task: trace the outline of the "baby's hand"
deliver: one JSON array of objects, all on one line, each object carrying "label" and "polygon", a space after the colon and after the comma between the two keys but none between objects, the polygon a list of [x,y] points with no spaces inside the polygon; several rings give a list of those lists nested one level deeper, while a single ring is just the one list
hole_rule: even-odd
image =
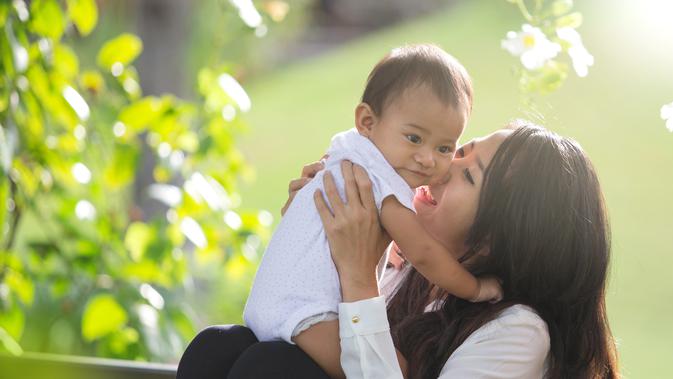
[{"label": "baby's hand", "polygon": [[479,285],[479,290],[477,296],[470,300],[473,302],[479,302],[488,301],[492,303],[496,303],[503,299],[503,291],[501,285],[499,281],[496,277],[488,276],[477,278]]}]

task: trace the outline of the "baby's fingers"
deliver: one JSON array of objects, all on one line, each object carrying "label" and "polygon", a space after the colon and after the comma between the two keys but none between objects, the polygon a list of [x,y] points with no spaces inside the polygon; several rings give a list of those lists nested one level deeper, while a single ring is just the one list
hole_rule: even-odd
[{"label": "baby's fingers", "polygon": [[302,178],[313,178],[320,170],[324,169],[324,164],[322,160],[320,161],[315,162],[305,165],[302,170],[301,175]]},{"label": "baby's fingers", "polygon": [[302,178],[292,180],[289,185],[288,188],[288,193],[291,195],[295,192],[299,191],[302,188],[308,183],[311,181],[311,178],[306,177],[302,177]]}]

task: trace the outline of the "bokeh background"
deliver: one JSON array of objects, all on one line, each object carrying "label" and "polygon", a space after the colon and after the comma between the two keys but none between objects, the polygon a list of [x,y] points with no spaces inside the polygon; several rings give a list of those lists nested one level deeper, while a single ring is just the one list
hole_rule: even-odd
[{"label": "bokeh background", "polygon": [[[580,142],[597,168],[608,208],[612,230],[612,259],[607,312],[617,341],[623,376],[629,378],[669,378],[673,333],[673,138],[659,112],[662,105],[673,102],[673,3],[666,0],[587,0],[574,4],[585,20],[578,29],[595,62],[587,77],[579,78],[571,72],[563,85],[551,94],[534,96],[531,104],[523,101],[515,74],[520,62],[499,46],[507,31],[520,29],[523,20],[516,7],[506,1],[484,0],[363,1],[349,0],[254,1],[264,20],[252,27],[234,1],[201,0],[127,1],[98,1],[98,26],[90,35],[66,34],[66,41],[81,60],[81,67],[94,66],[102,44],[123,32],[136,33],[143,42],[143,51],[135,64],[144,96],[170,93],[199,105],[209,100],[200,81],[212,80],[227,71],[243,85],[252,103],[249,112],[236,112],[236,123],[223,125],[236,131],[223,136],[207,129],[198,141],[203,147],[217,138],[228,138],[237,146],[235,162],[242,158],[249,163],[232,166],[230,154],[220,169],[232,172],[233,178],[211,175],[223,184],[235,204],[208,223],[181,208],[172,215],[142,194],[150,184],[162,181],[155,168],[162,161],[159,147],[147,142],[132,162],[136,174],[126,186],[133,207],[123,210],[129,220],[121,226],[121,251],[163,251],[159,244],[138,247],[127,241],[132,220],[153,225],[147,214],[156,214],[161,219],[190,216],[201,223],[209,248],[204,248],[189,227],[158,229],[154,233],[178,233],[188,237],[163,243],[171,248],[164,259],[185,263],[169,284],[149,275],[129,275],[118,288],[115,275],[89,268],[93,288],[77,301],[47,293],[40,301],[40,282],[33,285],[37,300],[18,302],[21,318],[12,312],[5,293],[0,324],[24,350],[109,356],[135,359],[175,362],[191,335],[208,324],[240,323],[242,309],[258,260],[287,196],[287,183],[299,175],[303,165],[321,158],[333,134],[353,126],[353,114],[371,67],[392,48],[409,43],[436,43],[461,61],[471,75],[475,86],[474,110],[463,141],[489,133],[513,118],[525,117]],[[121,304],[125,317],[86,334],[83,330],[93,294],[107,294]],[[27,214],[18,225],[15,249],[22,260],[37,248],[31,242],[43,234],[40,218]],[[184,171],[163,181],[179,187],[188,177]],[[112,128],[119,114],[109,110],[106,127]],[[144,227],[135,227],[133,236],[148,238]],[[153,306],[157,317],[142,317],[150,311],[138,304]],[[233,234],[215,237],[219,228],[231,229]],[[26,268],[25,281],[41,281]],[[217,160],[209,161],[209,170],[217,171]],[[175,306],[157,307],[159,298]],[[100,285],[101,278],[112,278],[112,284]],[[170,348],[150,348],[167,342]],[[203,67],[210,68],[211,77],[203,74]],[[146,327],[154,319],[156,328]]]}]

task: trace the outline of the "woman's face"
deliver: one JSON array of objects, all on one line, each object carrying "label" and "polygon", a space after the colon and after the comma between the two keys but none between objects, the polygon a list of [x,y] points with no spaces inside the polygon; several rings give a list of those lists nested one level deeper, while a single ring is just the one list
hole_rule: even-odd
[{"label": "woman's face", "polygon": [[484,172],[501,143],[513,131],[503,129],[482,138],[478,138],[466,143],[456,152],[455,157],[450,166],[448,179],[436,185],[421,187],[417,188],[414,204],[420,221],[427,231],[458,258],[465,252],[465,242],[468,232],[474,221],[484,176]]}]

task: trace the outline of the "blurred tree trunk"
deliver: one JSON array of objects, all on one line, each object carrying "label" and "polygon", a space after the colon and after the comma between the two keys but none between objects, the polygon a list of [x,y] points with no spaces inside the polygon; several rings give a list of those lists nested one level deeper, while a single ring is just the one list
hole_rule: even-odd
[{"label": "blurred tree trunk", "polygon": [[[185,98],[186,92],[184,86],[184,54],[188,31],[187,24],[191,21],[192,9],[195,2],[191,0],[140,0],[131,2],[135,12],[137,25],[137,33],[143,42],[144,49],[137,63],[141,85],[145,96],[170,93]],[[146,219],[164,209],[163,205],[145,196],[146,188],[153,183],[153,170],[156,162],[154,154],[148,146],[144,144],[141,162],[138,168],[139,172],[134,190],[135,203],[141,212],[142,218]]]}]

